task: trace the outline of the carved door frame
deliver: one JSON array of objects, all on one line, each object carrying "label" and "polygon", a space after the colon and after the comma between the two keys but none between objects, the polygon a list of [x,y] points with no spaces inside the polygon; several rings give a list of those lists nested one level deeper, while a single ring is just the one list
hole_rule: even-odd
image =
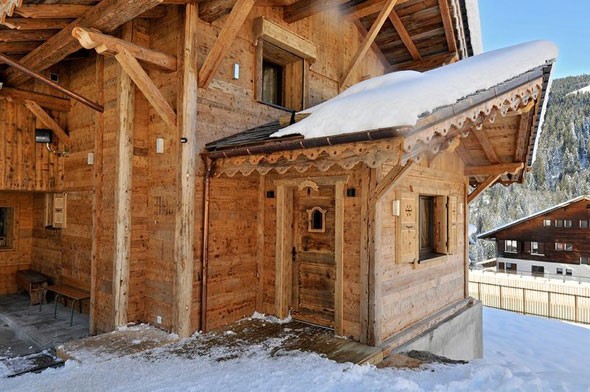
[{"label": "carved door frame", "polygon": [[343,285],[344,227],[344,208],[345,186],[348,181],[348,176],[329,176],[327,177],[309,177],[280,179],[273,181],[277,188],[276,214],[275,293],[275,307],[277,317],[282,319],[287,317],[289,313],[289,305],[292,292],[292,267],[293,221],[293,192],[295,188],[301,188],[317,186],[334,186],[335,192],[335,272],[336,270],[334,301],[334,324],[335,334],[343,335]]}]

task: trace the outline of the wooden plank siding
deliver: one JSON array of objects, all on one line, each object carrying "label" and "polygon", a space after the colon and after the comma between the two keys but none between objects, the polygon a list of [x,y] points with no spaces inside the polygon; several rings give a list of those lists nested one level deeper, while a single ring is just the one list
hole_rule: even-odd
[{"label": "wooden plank siding", "polygon": [[[557,209],[497,232],[494,236],[497,241],[499,257],[568,264],[579,265],[581,256],[590,257],[590,243],[588,239],[590,228],[580,228],[580,221],[590,221],[590,201],[583,199],[567,206]],[[505,240],[518,240],[517,252],[513,253],[505,251]],[[555,249],[555,242],[572,244],[573,251],[561,251]],[[539,242],[541,255],[531,254],[530,241]],[[555,227],[556,220],[571,220],[572,227]],[[543,224],[543,220],[551,220],[551,225],[547,227]]]},{"label": "wooden plank siding", "polygon": [[[375,278],[377,289],[376,307],[380,310],[377,314],[382,316],[374,322],[379,323],[380,332],[377,343],[409,327],[420,320],[453,303],[463,299],[464,295],[465,274],[464,265],[466,258],[464,253],[465,229],[462,217],[466,210],[463,201],[458,209],[461,215],[458,220],[456,253],[419,264],[411,263],[396,263],[395,242],[401,240],[396,237],[396,220],[393,215],[392,204],[399,192],[415,192],[428,195],[435,195],[441,192],[447,195],[452,194],[460,196],[458,200],[463,200],[465,190],[464,165],[456,153],[443,153],[430,163],[425,161],[413,166],[403,182],[387,191],[378,203],[377,207],[376,224],[378,228],[375,248],[376,256]],[[389,168],[383,167],[382,176],[386,175]]]},{"label": "wooden plank siding", "polygon": [[[104,113],[99,122],[94,111],[74,101],[69,112],[47,111],[71,137],[69,156],[59,157],[47,151],[45,145],[34,143],[35,117],[22,105],[0,98],[0,137],[4,142],[0,147],[0,191],[27,191],[30,228],[18,241],[30,241],[30,251],[3,259],[1,254],[0,287],[13,292],[15,269],[32,266],[56,280],[71,279],[88,289],[94,286],[94,331],[98,333],[113,330],[113,266],[115,222],[115,186],[118,163],[117,148],[119,109],[117,91],[120,69],[114,57],[103,57],[100,67],[101,78],[97,78],[97,54],[91,52],[88,57],[59,64],[46,71],[58,73],[62,85],[104,105]],[[135,99],[131,199],[131,240],[127,320],[154,323],[161,316],[160,328],[173,329],[174,285],[175,275],[174,254],[179,155],[181,134],[164,123],[140,91],[136,93]],[[198,151],[206,143],[284,116],[287,111],[255,101],[255,43],[253,31],[254,19],[263,16],[318,45],[317,59],[310,66],[304,100],[307,108],[339,94],[338,81],[363,40],[357,28],[335,9],[289,24],[284,22],[281,8],[254,6],[207,89],[198,89]],[[257,206],[259,198],[264,204],[264,232],[260,284],[257,289],[257,211],[240,212],[228,201],[212,205],[212,215],[218,220],[238,219],[248,223],[241,234],[247,240],[236,242],[239,251],[224,247],[224,262],[215,260],[215,246],[220,246],[232,236],[213,226],[211,231],[209,327],[227,324],[256,310],[274,314],[275,200],[259,196],[258,177],[214,179],[214,187],[238,190],[244,206]],[[349,186],[357,188],[357,198],[344,198],[344,244],[343,331],[348,336],[360,337],[360,240],[360,199],[361,179],[367,171],[359,167],[350,172],[332,170],[327,175],[350,174]],[[183,7],[168,5],[161,19],[134,20],[133,42],[172,56],[182,53]],[[194,266],[191,317],[191,331],[199,330],[201,251],[204,165],[199,159],[196,176]],[[63,191],[68,193],[67,229],[49,230],[43,226],[44,192]],[[146,72],[169,104],[176,110],[182,82],[181,72],[167,72],[147,67]],[[227,18],[221,18],[210,24],[198,19],[198,67],[202,65]],[[386,70],[376,54],[370,51],[349,79],[355,81],[382,74]],[[55,95],[54,91],[31,80],[18,88]],[[101,168],[97,171],[86,162],[89,153],[100,154]],[[156,138],[164,138],[164,154],[157,154],[155,150]],[[233,63],[240,63],[240,79],[232,80]],[[273,190],[274,171],[267,177],[265,190]],[[256,289],[261,290],[261,307],[256,309]],[[93,222],[100,222],[100,227],[93,227]],[[99,130],[100,143],[95,139]],[[63,151],[61,142],[56,146]]]}]

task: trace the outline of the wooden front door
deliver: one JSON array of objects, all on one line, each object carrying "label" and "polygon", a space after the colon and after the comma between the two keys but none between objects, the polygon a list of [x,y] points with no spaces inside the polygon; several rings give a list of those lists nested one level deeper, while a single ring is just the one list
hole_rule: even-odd
[{"label": "wooden front door", "polygon": [[293,232],[292,263],[292,292],[290,306],[293,318],[328,327],[334,327],[335,313],[335,284],[336,274],[335,251],[335,187],[331,185],[324,185],[314,189],[309,187],[301,189],[295,188],[293,196]]}]

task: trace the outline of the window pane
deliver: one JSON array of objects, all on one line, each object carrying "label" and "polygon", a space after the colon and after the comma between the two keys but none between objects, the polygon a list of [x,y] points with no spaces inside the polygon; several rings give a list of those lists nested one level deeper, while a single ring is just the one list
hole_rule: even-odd
[{"label": "window pane", "polygon": [[546,227],[551,226],[551,220],[547,219],[543,221],[543,225]]},{"label": "window pane", "polygon": [[569,228],[573,227],[572,226],[572,221],[570,220],[564,220],[564,227]]},{"label": "window pane", "polygon": [[425,254],[433,252],[434,248],[434,221],[433,217],[434,211],[434,197],[420,196],[419,214],[420,240],[420,253]]},{"label": "window pane", "polygon": [[563,227],[563,220],[555,220],[555,227]]},{"label": "window pane", "polygon": [[262,100],[265,102],[282,106],[283,104],[283,67],[266,60],[263,63],[263,83]]},{"label": "window pane", "polygon": [[6,248],[10,249],[13,248],[14,221],[14,208],[8,207],[0,207],[0,248]]},{"label": "window pane", "polygon": [[579,223],[579,227],[582,228],[588,228],[588,220],[580,220]]}]

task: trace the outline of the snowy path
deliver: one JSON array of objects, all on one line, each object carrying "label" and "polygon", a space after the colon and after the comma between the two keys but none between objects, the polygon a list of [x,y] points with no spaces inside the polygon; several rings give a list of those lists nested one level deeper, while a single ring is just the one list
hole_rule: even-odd
[{"label": "snowy path", "polygon": [[238,358],[218,361],[219,356],[200,357],[189,359],[172,354],[170,349],[163,348],[152,351],[149,357],[127,357],[93,364],[79,365],[69,362],[62,369],[51,369],[39,374],[32,374],[13,379],[0,380],[0,391],[207,391],[453,391],[550,391],[590,391],[590,372],[588,368],[590,349],[590,329],[561,322],[484,308],[484,333],[485,359],[459,366],[432,366],[423,371],[395,370],[335,363],[313,354],[297,353],[269,356],[269,344],[254,346]]}]

